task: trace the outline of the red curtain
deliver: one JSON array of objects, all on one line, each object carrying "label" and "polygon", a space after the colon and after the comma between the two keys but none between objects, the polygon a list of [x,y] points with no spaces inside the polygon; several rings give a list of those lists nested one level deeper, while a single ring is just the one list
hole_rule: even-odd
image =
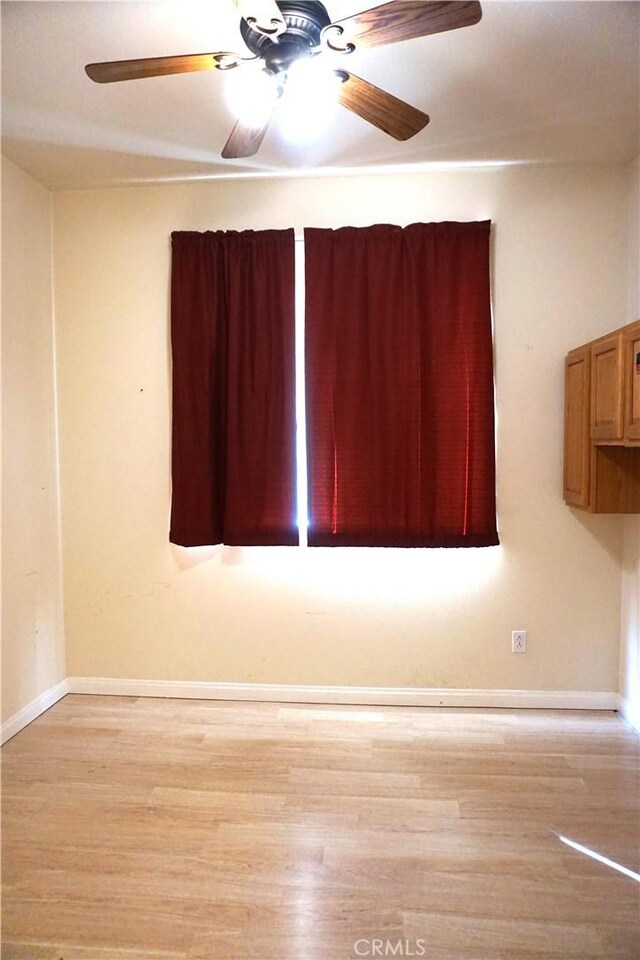
[{"label": "red curtain", "polygon": [[486,546],[498,543],[495,507],[494,404],[489,262],[490,222],[421,224],[305,231],[306,291],[306,384],[310,546]]},{"label": "red curtain", "polygon": [[294,232],[274,231],[172,233],[171,334],[173,366],[172,488],[171,541],[186,546],[223,543],[234,545],[297,544],[295,506]]}]

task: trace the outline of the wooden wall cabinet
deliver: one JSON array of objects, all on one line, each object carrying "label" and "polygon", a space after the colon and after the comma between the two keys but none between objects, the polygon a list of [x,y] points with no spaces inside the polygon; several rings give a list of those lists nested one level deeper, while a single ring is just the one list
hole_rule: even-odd
[{"label": "wooden wall cabinet", "polygon": [[640,513],[640,320],[619,330],[572,350],[565,360],[564,497],[567,504],[596,513]]}]

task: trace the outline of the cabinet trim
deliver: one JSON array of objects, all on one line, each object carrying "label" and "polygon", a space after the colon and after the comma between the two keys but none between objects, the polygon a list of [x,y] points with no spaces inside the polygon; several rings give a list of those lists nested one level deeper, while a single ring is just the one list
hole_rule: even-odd
[{"label": "cabinet trim", "polygon": [[[591,470],[590,457],[590,380],[591,352],[588,346],[570,352],[565,359],[565,387],[564,414],[566,427],[564,438],[564,499],[568,504],[579,507],[588,508],[590,504],[590,474]],[[582,381],[577,384],[577,395],[571,380],[577,367],[581,367]]]},{"label": "cabinet trim", "polygon": [[624,437],[630,441],[640,441],[640,320],[626,329],[623,341],[623,359],[625,374],[624,397]]}]

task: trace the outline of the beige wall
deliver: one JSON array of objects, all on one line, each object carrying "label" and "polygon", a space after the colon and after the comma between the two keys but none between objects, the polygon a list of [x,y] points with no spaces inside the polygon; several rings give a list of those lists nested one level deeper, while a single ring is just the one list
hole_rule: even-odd
[{"label": "beige wall", "polygon": [[[624,517],[623,528],[623,549],[621,618],[620,691],[625,701],[624,711],[628,721],[640,730],[640,517]],[[640,318],[640,161],[636,161],[629,169],[628,248],[628,321]]]},{"label": "beige wall", "polygon": [[[492,688],[617,690],[619,663],[621,519],[587,516],[567,508],[561,498],[562,424],[562,359],[566,350],[626,321],[627,181],[623,168],[510,167],[396,176],[198,182],[55,195],[56,303],[58,330],[68,667],[69,675],[225,681]],[[498,501],[502,547],[475,551],[254,548],[179,549],[168,544],[170,413],[168,341],[169,233],[176,229],[230,229],[488,218],[494,221],[494,292],[498,421]],[[523,657],[510,654],[510,630],[529,630],[529,652]]]},{"label": "beige wall", "polygon": [[5,158],[2,163],[2,315],[3,492],[2,717],[4,722],[65,676],[60,555],[60,528],[55,411],[55,370],[52,303],[51,194]]}]

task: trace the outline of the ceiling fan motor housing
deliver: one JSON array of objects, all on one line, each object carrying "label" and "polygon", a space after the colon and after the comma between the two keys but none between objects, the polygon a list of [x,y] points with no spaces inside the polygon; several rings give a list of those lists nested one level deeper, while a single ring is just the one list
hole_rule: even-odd
[{"label": "ceiling fan motor housing", "polygon": [[266,69],[271,73],[276,74],[287,70],[294,61],[310,55],[312,48],[319,46],[322,29],[332,22],[323,4],[317,0],[278,0],[278,5],[287,25],[287,30],[274,41],[268,36],[251,27],[245,20],[241,21],[240,28],[243,39],[250,51],[264,60]]}]

